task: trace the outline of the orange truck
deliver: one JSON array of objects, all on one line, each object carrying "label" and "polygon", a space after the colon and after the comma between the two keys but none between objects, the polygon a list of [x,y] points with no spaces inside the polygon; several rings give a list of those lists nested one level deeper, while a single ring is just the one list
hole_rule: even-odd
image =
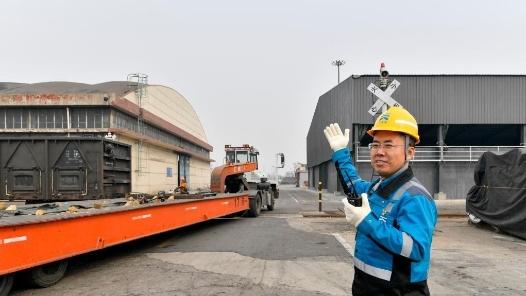
[{"label": "orange truck", "polygon": [[[263,206],[269,211],[274,211],[275,199],[279,199],[279,190],[275,182],[269,182],[268,179],[262,172],[258,171],[258,159],[259,151],[254,147],[244,143],[242,146],[237,146],[225,145],[225,159],[224,164],[213,169],[211,179],[211,191],[219,193],[247,193],[249,198],[249,209],[248,214],[252,217],[258,217]],[[281,159],[281,168],[284,168],[284,155],[280,153]]]},{"label": "orange truck", "polygon": [[3,256],[0,262],[0,296],[9,295],[15,277],[23,277],[24,281],[39,287],[48,287],[60,281],[66,272],[69,258],[82,254],[220,217],[249,212],[254,217],[255,208],[250,209],[250,191],[225,193],[219,193],[214,196],[187,196],[183,199],[153,198],[149,200],[130,199],[123,195],[130,189],[131,160],[129,148],[125,145],[103,139],[86,138],[82,139],[65,138],[52,140],[48,139],[18,139],[0,139],[0,164],[4,170],[0,178],[5,187],[0,198],[7,209],[0,207],[0,252]]}]

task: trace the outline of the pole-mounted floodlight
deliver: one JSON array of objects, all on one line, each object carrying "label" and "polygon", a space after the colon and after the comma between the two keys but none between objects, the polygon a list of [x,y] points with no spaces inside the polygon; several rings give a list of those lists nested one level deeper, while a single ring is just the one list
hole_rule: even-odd
[{"label": "pole-mounted floodlight", "polygon": [[276,177],[276,181],[279,182],[278,171],[279,168],[283,168],[285,164],[285,157],[283,153],[277,153],[276,156],[276,164],[274,168],[274,172]]},{"label": "pole-mounted floodlight", "polygon": [[338,70],[338,85],[340,82],[340,68],[339,70],[340,66],[341,66],[345,65],[345,61],[343,60],[336,60],[332,62],[333,67],[334,66],[337,66]]}]

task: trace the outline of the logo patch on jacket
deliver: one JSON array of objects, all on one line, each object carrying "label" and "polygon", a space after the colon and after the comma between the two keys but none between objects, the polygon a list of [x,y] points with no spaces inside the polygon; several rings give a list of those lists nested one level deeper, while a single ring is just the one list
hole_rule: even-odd
[{"label": "logo patch on jacket", "polygon": [[387,212],[385,209],[382,211],[381,217],[380,215],[379,220],[383,222],[387,222],[387,218],[385,216]]}]

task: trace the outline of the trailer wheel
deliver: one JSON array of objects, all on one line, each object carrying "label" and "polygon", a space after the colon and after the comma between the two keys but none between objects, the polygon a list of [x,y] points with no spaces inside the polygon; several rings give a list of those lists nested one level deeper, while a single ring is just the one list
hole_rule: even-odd
[{"label": "trailer wheel", "polygon": [[14,278],[14,274],[8,274],[0,276],[0,296],[7,296],[11,290],[13,284]]},{"label": "trailer wheel", "polygon": [[55,262],[54,262],[32,268],[28,271],[28,275],[25,280],[31,285],[44,288],[54,285],[60,281],[63,277],[67,269],[67,260],[60,260]]},{"label": "trailer wheel", "polygon": [[249,209],[248,213],[250,217],[257,217],[260,215],[262,202],[261,199],[261,195],[260,197],[259,192],[254,198],[250,199],[249,204]]}]

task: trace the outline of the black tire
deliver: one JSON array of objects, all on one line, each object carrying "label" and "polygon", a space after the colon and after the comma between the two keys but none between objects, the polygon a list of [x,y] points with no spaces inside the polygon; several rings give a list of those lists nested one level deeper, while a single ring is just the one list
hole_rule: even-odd
[{"label": "black tire", "polygon": [[13,285],[14,278],[14,274],[8,274],[0,276],[0,296],[5,296],[9,295],[10,292]]},{"label": "black tire", "polygon": [[63,277],[67,269],[68,264],[67,260],[60,260],[55,262],[54,262],[32,268],[27,272],[27,276],[25,279],[30,285],[43,288],[48,287],[54,285],[60,281]]},{"label": "black tire", "polygon": [[273,211],[274,209],[275,202],[274,193],[275,192],[271,191],[271,202],[268,206],[267,204],[267,210],[269,211]]},{"label": "black tire", "polygon": [[248,210],[249,217],[257,217],[260,215],[261,209],[261,203],[262,205],[261,197],[258,193],[255,198],[250,199],[249,204],[249,212]]}]

